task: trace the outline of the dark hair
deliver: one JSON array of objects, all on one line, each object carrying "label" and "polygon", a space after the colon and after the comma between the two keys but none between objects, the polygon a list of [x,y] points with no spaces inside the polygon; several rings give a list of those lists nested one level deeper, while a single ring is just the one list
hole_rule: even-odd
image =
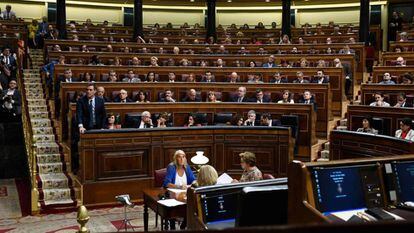
[{"label": "dark hair", "polygon": [[271,117],[271,114],[269,113],[263,113],[261,116],[262,119],[269,119],[270,121]]},{"label": "dark hair", "polygon": [[413,123],[412,124],[412,119],[407,117],[408,118],[403,118],[401,121],[403,124],[411,127]]},{"label": "dark hair", "polygon": [[96,85],[93,83],[88,83],[87,87],[88,87],[92,86],[95,91],[96,89]]},{"label": "dark hair", "polygon": [[369,123],[371,127],[372,125],[372,120],[373,120],[371,116],[364,116],[362,120],[367,120]]},{"label": "dark hair", "polygon": [[140,90],[138,91],[136,96],[138,101],[140,100],[139,96],[142,92],[144,94],[146,102],[148,99],[147,93],[142,90]]},{"label": "dark hair", "polygon": [[263,92],[263,90],[259,88],[259,89],[256,90],[256,94],[257,93]]},{"label": "dark hair", "polygon": [[406,94],[403,92],[402,92],[398,94],[398,96],[403,97],[405,100],[406,98]]},{"label": "dark hair", "polygon": [[379,96],[384,97],[384,94],[381,92],[375,92],[374,96],[375,95],[381,95]]}]

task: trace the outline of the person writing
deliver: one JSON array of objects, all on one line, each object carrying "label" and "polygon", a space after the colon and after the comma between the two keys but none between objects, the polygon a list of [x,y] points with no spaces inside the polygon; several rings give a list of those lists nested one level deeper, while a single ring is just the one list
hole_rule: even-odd
[{"label": "person writing", "polygon": [[256,166],[256,157],[254,153],[246,151],[246,152],[241,153],[239,154],[241,163],[240,163],[243,170],[243,173],[239,181],[235,179],[234,178],[233,182],[245,182],[262,180],[263,178],[262,173]]},{"label": "person writing", "polygon": [[187,163],[186,156],[185,152],[182,150],[178,150],[174,153],[173,160],[167,167],[167,172],[163,185],[164,188],[168,188],[187,189],[187,185],[191,185],[195,180],[194,174],[193,173],[190,167]]}]

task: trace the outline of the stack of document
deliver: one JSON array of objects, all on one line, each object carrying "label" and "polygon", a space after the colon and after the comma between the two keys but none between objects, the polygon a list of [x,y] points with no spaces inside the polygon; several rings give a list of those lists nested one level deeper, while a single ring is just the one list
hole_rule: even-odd
[{"label": "stack of document", "polygon": [[183,205],[186,203],[178,201],[175,199],[163,199],[165,200],[160,200],[157,202],[168,207],[173,207],[181,205]]},{"label": "stack of document", "polygon": [[219,178],[218,176],[217,183],[218,184],[228,184],[232,183],[233,179],[234,178],[230,177],[227,173],[223,173]]}]

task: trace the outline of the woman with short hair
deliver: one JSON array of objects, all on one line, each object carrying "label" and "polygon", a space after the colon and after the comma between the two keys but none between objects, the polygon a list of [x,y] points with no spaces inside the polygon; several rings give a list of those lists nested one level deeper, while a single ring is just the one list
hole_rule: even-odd
[{"label": "woman with short hair", "polygon": [[215,168],[210,165],[202,165],[200,169],[197,177],[197,181],[195,182],[193,186],[197,187],[208,186],[217,184],[218,174]]},{"label": "woman with short hair", "polygon": [[242,175],[239,181],[235,180],[232,181],[235,182],[245,182],[262,180],[263,178],[262,173],[256,166],[256,157],[254,153],[246,151],[246,152],[241,153],[239,154],[240,158],[240,163],[243,170],[244,170]]}]

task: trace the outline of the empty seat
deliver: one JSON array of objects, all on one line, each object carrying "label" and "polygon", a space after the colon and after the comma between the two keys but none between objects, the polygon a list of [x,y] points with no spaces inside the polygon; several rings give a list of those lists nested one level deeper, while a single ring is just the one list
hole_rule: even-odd
[{"label": "empty seat", "polygon": [[216,113],[214,116],[214,124],[217,125],[229,125],[231,122],[233,118],[233,114],[231,113]]}]

